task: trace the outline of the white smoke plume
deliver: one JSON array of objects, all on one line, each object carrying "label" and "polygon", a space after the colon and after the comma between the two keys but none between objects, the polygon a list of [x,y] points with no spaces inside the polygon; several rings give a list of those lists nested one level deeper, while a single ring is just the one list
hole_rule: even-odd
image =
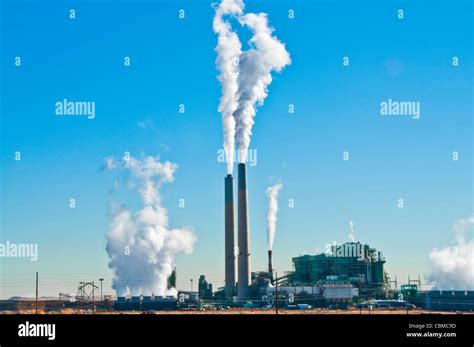
[{"label": "white smoke plume", "polygon": [[174,180],[174,175],[177,165],[168,161],[161,163],[158,157],[148,156],[141,161],[132,157],[120,164],[110,165],[110,158],[107,166],[112,169],[117,168],[122,176],[126,177],[125,184],[127,188],[136,189],[141,199],[142,208],[134,212],[116,203],[111,203],[112,219],[106,238],[107,242],[106,250],[110,259],[109,266],[114,272],[113,285],[118,297],[129,294],[133,296],[146,295],[176,295],[176,288],[168,289],[168,279],[173,270],[175,254],[181,252],[188,254],[192,252],[197,239],[193,232],[187,228],[171,229],[168,225],[168,210],[163,206],[160,191],[161,186]]},{"label": "white smoke plume", "polygon": [[221,113],[224,132],[224,147],[227,163],[227,173],[232,173],[234,159],[235,135],[235,121],[233,115],[238,105],[237,95],[238,87],[239,59],[241,52],[241,44],[239,38],[236,33],[232,31],[231,24],[223,18],[226,16],[234,16],[241,15],[243,8],[243,2],[234,0],[223,0],[216,8],[216,12],[213,23],[214,32],[218,34],[218,43],[216,49],[217,55],[216,64],[220,72],[218,78],[222,86],[222,95],[218,109]]},{"label": "white smoke plume", "polygon": [[249,13],[242,17],[241,22],[247,26],[252,30],[253,35],[249,42],[252,48],[242,53],[239,68],[239,89],[238,94],[239,98],[238,107],[234,115],[236,122],[236,139],[241,162],[245,162],[250,143],[250,139],[254,122],[253,118],[256,114],[256,106],[262,106],[268,94],[268,86],[272,81],[272,77],[271,73],[274,71],[280,72],[285,66],[291,63],[289,54],[285,47],[276,37],[272,36],[273,29],[268,26],[268,22],[267,15],[263,13],[257,14]]},{"label": "white smoke plume", "polygon": [[432,271],[428,279],[433,284],[435,289],[446,290],[474,290],[474,239],[468,233],[473,232],[474,220],[474,216],[457,221],[454,227],[454,231],[456,242],[454,246],[433,249],[430,255],[430,259],[432,263]]},{"label": "white smoke plume", "polygon": [[349,225],[350,231],[349,238],[351,242],[355,242],[355,236],[354,225],[352,221],[349,221]]},{"label": "white smoke plume", "polygon": [[276,184],[271,186],[266,190],[266,194],[269,200],[268,206],[267,217],[267,230],[268,250],[272,250],[275,235],[276,231],[277,215],[278,211],[278,197],[279,191],[283,188],[282,184]]},{"label": "white smoke plume", "polygon": [[[291,63],[290,56],[284,45],[273,34],[273,30],[269,25],[267,15],[263,13],[256,14],[252,13],[243,14],[244,3],[240,0],[223,0],[216,8],[216,14],[214,20],[214,30],[218,35],[218,43],[216,50],[218,56],[216,62],[217,66],[220,71],[219,79],[222,85],[222,96],[219,108],[222,116],[224,131],[224,147],[226,151],[228,169],[228,173],[232,172],[234,156],[233,149],[236,141],[238,149],[240,162],[245,162],[247,155],[257,106],[262,106],[268,94],[268,87],[272,80],[272,71],[280,72],[287,65]],[[241,51],[241,44],[238,36],[232,29],[230,22],[223,20],[224,16],[232,17],[251,30],[252,36],[249,42],[250,48],[246,51]]]}]

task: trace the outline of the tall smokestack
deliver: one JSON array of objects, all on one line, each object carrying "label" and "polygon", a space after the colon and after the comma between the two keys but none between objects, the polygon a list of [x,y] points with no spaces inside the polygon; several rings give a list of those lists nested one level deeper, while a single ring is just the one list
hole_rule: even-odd
[{"label": "tall smokestack", "polygon": [[250,258],[249,235],[248,199],[247,192],[246,168],[245,163],[239,163],[238,166],[238,245],[239,249],[238,260],[238,299],[247,299],[250,295]]},{"label": "tall smokestack", "polygon": [[235,243],[236,239],[235,230],[234,209],[233,186],[233,178],[231,174],[228,174],[225,178],[225,298],[232,298],[235,293],[235,287],[236,279],[235,270],[236,266]]},{"label": "tall smokestack", "polygon": [[272,273],[273,272],[272,261],[272,250],[268,250],[268,269],[269,273]]}]

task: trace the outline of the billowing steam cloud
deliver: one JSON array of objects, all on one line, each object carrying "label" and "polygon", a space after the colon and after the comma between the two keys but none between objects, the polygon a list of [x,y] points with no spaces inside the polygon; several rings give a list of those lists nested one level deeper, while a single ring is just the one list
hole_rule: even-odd
[{"label": "billowing steam cloud", "polygon": [[468,218],[459,220],[454,227],[454,231],[456,239],[456,245],[451,247],[446,247],[439,249],[436,248],[431,252],[430,257],[432,264],[432,272],[429,277],[429,281],[434,284],[435,289],[439,289],[450,290],[454,289],[461,290],[474,290],[474,239],[468,237],[468,232],[471,231],[474,225],[474,215]]},{"label": "billowing steam cloud", "polygon": [[[290,56],[284,45],[273,34],[273,30],[269,25],[266,13],[253,14],[253,13],[243,14],[244,3],[240,0],[223,0],[216,8],[216,14],[214,20],[214,30],[218,35],[218,43],[216,50],[218,56],[216,62],[217,66],[220,71],[219,79],[222,85],[222,96],[219,107],[222,116],[224,131],[224,146],[226,153],[228,174],[232,172],[234,157],[234,143],[237,142],[240,162],[245,162],[247,155],[254,122],[253,118],[256,114],[256,107],[263,105],[264,101],[268,94],[268,87],[272,80],[272,71],[280,72],[287,65],[291,63]],[[250,49],[241,52],[241,43],[236,33],[232,31],[231,24],[223,18],[227,16],[234,18],[251,30],[252,36],[249,41]]]},{"label": "billowing steam cloud", "polygon": [[350,232],[349,237],[349,238],[351,242],[355,242],[355,236],[354,225],[352,221],[349,221]]},{"label": "billowing steam cloud", "polygon": [[278,197],[279,191],[283,188],[282,184],[276,184],[266,189],[266,193],[269,200],[267,215],[267,228],[268,250],[272,250],[275,235],[276,231],[277,215],[278,209]]},{"label": "billowing steam cloud", "polygon": [[131,157],[120,164],[113,162],[108,158],[107,167],[111,169],[118,168],[128,188],[137,189],[143,206],[138,211],[133,212],[123,206],[112,204],[112,219],[107,236],[107,244],[106,249],[110,259],[109,266],[114,272],[113,287],[116,291],[118,296],[124,296],[128,293],[134,296],[143,295],[176,295],[175,288],[168,289],[168,279],[172,272],[176,253],[183,252],[188,254],[192,252],[197,238],[190,229],[170,229],[168,225],[168,216],[167,209],[163,206],[159,190],[164,183],[172,182],[177,165],[168,161],[160,162],[158,157],[148,156],[141,161]]}]

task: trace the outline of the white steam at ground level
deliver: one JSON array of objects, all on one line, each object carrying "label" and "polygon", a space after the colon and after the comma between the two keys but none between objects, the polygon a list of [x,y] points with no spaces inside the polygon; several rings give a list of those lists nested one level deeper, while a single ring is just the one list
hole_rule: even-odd
[{"label": "white steam at ground level", "polygon": [[[427,280],[434,285],[434,289],[447,290],[474,290],[474,241],[472,237],[474,222],[474,216],[472,216],[458,221],[454,227],[455,241],[455,245],[446,247],[433,249],[430,255],[430,259],[432,264],[432,271]],[[472,235],[469,237],[469,232]]]},{"label": "white steam at ground level", "polygon": [[175,254],[182,252],[187,254],[192,253],[197,239],[193,232],[188,228],[173,229],[168,226],[168,210],[163,206],[160,191],[161,186],[174,180],[174,175],[177,165],[168,161],[161,163],[158,157],[148,156],[141,161],[132,157],[120,163],[115,163],[108,157],[106,168],[120,170],[119,177],[124,178],[116,181],[116,188],[123,186],[137,191],[141,199],[142,208],[136,211],[132,211],[116,202],[111,202],[111,210],[112,218],[107,235],[107,244],[106,249],[110,259],[109,266],[114,271],[113,286],[118,296],[129,294],[133,296],[170,295],[176,295],[176,288],[168,288],[168,279],[173,270]]}]

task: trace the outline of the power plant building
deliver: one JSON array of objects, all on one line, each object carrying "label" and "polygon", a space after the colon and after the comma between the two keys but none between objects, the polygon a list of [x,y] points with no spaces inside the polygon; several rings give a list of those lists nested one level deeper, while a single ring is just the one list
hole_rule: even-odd
[{"label": "power plant building", "polygon": [[212,299],[213,295],[213,289],[212,284],[207,281],[204,275],[201,275],[199,279],[198,286],[198,292],[199,298],[206,299]]},{"label": "power plant building", "polygon": [[305,255],[292,258],[294,270],[291,274],[288,279],[293,285],[312,285],[318,283],[329,282],[345,282],[353,284],[360,288],[362,294],[366,291],[379,290],[385,286],[384,273],[384,265],[385,261],[381,253],[370,247],[367,244],[363,245],[357,242],[350,242],[342,245],[334,245],[328,254],[324,253],[315,255]]}]

